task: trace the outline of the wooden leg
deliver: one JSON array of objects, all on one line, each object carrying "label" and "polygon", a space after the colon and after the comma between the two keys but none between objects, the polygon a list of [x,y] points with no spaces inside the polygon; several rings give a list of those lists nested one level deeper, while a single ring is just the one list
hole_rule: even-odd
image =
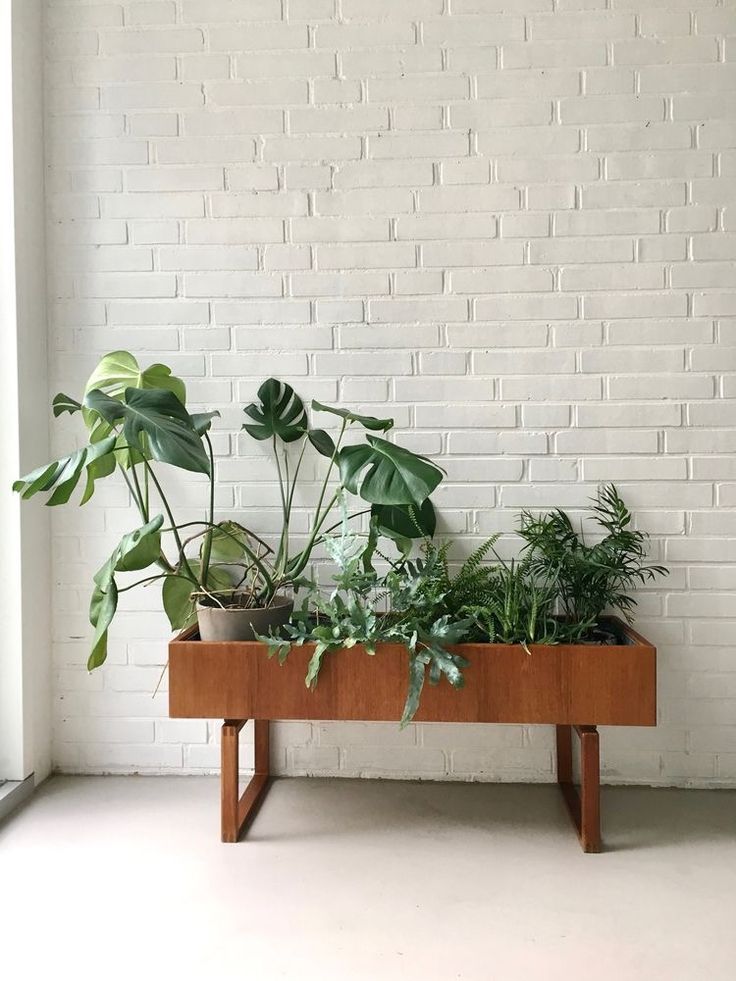
[{"label": "wooden leg", "polygon": [[[601,852],[600,811],[600,777],[599,736],[595,726],[580,726],[558,725],[556,729],[558,782],[584,851],[590,853]],[[572,767],[572,733],[573,727],[580,740],[581,750],[581,777],[579,794],[573,782]]]},{"label": "wooden leg", "polygon": [[269,720],[254,720],[255,773],[240,797],[239,792],[239,734],[247,720],[225,720],[222,727],[221,740],[221,841],[226,842],[237,842],[243,830],[255,814],[262,801],[270,776]]}]

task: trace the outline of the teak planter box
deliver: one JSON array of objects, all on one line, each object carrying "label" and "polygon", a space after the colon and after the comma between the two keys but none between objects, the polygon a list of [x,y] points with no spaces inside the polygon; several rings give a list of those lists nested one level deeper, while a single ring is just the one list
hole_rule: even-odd
[{"label": "teak planter box", "polygon": [[[222,745],[222,840],[235,842],[260,801],[269,779],[269,720],[399,721],[408,683],[408,657],[401,645],[379,645],[375,656],[369,656],[361,646],[325,657],[315,691],[308,690],[303,682],[313,646],[293,647],[284,666],[268,656],[261,642],[212,643],[200,641],[196,626],[177,637],[169,644],[169,715],[178,718],[223,718]],[[469,659],[464,689],[455,691],[443,680],[437,687],[425,682],[416,722],[552,724],[557,727],[557,777],[586,851],[600,851],[598,725],[656,726],[656,649],[626,624],[611,618],[625,643],[611,646],[563,645],[531,645],[528,654],[520,645],[462,644],[453,649]],[[248,719],[255,719],[255,775],[242,797],[238,798],[238,733]],[[574,788],[572,768],[572,729],[581,739],[580,796]]]}]

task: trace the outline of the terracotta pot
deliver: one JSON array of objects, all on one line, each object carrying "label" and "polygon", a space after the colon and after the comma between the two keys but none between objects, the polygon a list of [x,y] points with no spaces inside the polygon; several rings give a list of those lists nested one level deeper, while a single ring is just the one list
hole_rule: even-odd
[{"label": "terracotta pot", "polygon": [[279,627],[287,623],[293,610],[293,600],[285,596],[277,595],[269,607],[244,609],[197,605],[197,611],[200,637],[202,641],[221,642],[254,640],[256,633],[263,635],[269,633],[270,628]]}]

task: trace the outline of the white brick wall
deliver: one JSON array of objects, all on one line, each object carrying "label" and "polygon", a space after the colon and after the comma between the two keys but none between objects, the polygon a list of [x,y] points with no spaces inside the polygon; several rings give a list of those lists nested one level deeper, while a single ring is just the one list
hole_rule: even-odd
[{"label": "white brick wall", "polygon": [[[736,3],[719,0],[49,0],[47,112],[52,386],[77,391],[100,353],[120,346],[172,364],[198,403],[224,411],[217,433],[220,514],[252,512],[249,520],[269,533],[275,529],[273,488],[257,447],[238,436],[241,409],[265,374],[285,375],[306,396],[358,404],[369,412],[395,415],[411,445],[440,457],[450,474],[439,494],[443,529],[457,532],[466,548],[493,531],[511,532],[515,508],[583,505],[599,480],[616,480],[673,576],[641,595],[640,627],[660,648],[660,727],[604,732],[605,774],[611,782],[736,785],[736,278]],[[123,490],[110,486],[83,510],[55,513],[55,762],[67,771],[202,772],[218,764],[214,723],[167,721],[165,691],[150,697],[166,657],[167,628],[153,593],[126,594],[105,669],[89,678],[85,670],[89,576],[132,520]],[[365,726],[314,722],[279,725],[274,762],[280,772],[466,779],[551,780],[551,733],[546,729]],[[195,481],[177,488],[176,499],[195,514]],[[67,423],[55,427],[56,448],[68,445]],[[237,449],[253,457],[246,465],[227,459]]]}]

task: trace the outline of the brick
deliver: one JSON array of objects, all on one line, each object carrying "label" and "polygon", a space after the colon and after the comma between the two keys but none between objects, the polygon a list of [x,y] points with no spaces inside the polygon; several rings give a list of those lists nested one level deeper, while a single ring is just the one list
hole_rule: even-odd
[{"label": "brick", "polygon": [[367,34],[365,25],[357,24],[317,24],[315,31],[315,41],[317,49],[349,50],[353,48],[390,46],[415,43],[415,33],[412,23],[388,22],[370,24],[370,30]]},{"label": "brick", "polygon": [[176,58],[172,55],[159,57],[155,56],[111,56],[100,58],[76,59],[73,65],[73,80],[82,85],[91,83],[148,82],[173,81],[176,77]]},{"label": "brick", "polygon": [[262,106],[306,103],[308,99],[308,91],[306,83],[301,80],[287,79],[249,82],[233,81],[214,81],[207,85],[207,96],[214,106]]},{"label": "brick", "polygon": [[399,162],[389,161],[359,161],[361,162],[339,164],[334,173],[334,185],[336,189],[387,187],[414,187],[433,184],[433,163],[426,161]]},{"label": "brick", "polygon": [[461,212],[466,210],[476,212],[506,210],[518,210],[520,203],[518,189],[512,186],[495,185],[474,189],[470,196],[464,186],[426,188],[419,192],[419,211],[426,213]]},{"label": "brick", "polygon": [[367,89],[369,102],[398,104],[405,103],[413,104],[424,102],[432,103],[467,99],[469,94],[468,81],[464,76],[444,74],[434,76],[426,74],[414,76],[405,76],[398,79],[375,78],[369,81]]},{"label": "brick", "polygon": [[468,145],[467,137],[464,133],[447,131],[428,134],[414,134],[408,135],[396,133],[378,134],[368,137],[369,156],[375,159],[429,157],[458,157],[467,153]]},{"label": "brick", "polygon": [[415,247],[408,243],[371,243],[369,244],[334,245],[321,245],[316,247],[316,259],[319,269],[342,269],[414,267],[416,263]]},{"label": "brick", "polygon": [[606,64],[606,43],[599,40],[585,41],[530,41],[522,43],[511,42],[503,44],[504,68],[567,68],[572,64],[581,66]]},{"label": "brick", "polygon": [[373,132],[388,129],[388,111],[384,108],[369,106],[351,106],[335,108],[312,107],[303,109],[292,109],[289,114],[290,124],[290,132],[294,134],[310,134],[333,133],[339,134]]},{"label": "brick", "polygon": [[279,50],[302,49],[308,47],[308,31],[304,25],[276,22],[252,24],[245,27],[209,27],[210,48],[213,52],[222,51],[248,51],[261,52],[269,50]]},{"label": "brick", "polygon": [[148,167],[127,171],[127,189],[132,192],[193,191],[222,190],[224,186],[224,173],[222,168],[186,167],[169,167],[163,168]]},{"label": "brick", "polygon": [[380,272],[338,273],[327,272],[323,273],[312,272],[308,273],[295,273],[291,279],[292,291],[294,296],[331,296],[339,293],[350,296],[365,295],[376,295],[386,292],[388,288],[388,278],[386,273]]},{"label": "brick", "polygon": [[184,0],[182,7],[182,18],[184,22],[205,23],[231,22],[280,20],[281,12],[278,0]]},{"label": "brick", "polygon": [[410,190],[398,189],[391,190],[371,189],[358,189],[346,191],[335,191],[317,192],[315,196],[315,212],[320,215],[344,215],[349,216],[358,215],[410,213],[413,209],[413,198]]},{"label": "brick", "polygon": [[438,72],[442,70],[442,54],[438,48],[432,48],[412,46],[395,49],[374,49],[368,46],[363,50],[344,50],[340,54],[343,74],[349,78],[388,75],[407,75],[413,73]]},{"label": "brick", "polygon": [[176,20],[176,8],[173,0],[141,0],[131,3],[125,10],[125,25],[139,26],[144,25],[165,25],[174,24]]},{"label": "brick", "polygon": [[574,297],[550,294],[521,294],[479,299],[476,304],[476,318],[486,320],[517,320],[540,319],[550,320],[575,318],[577,311],[577,303]]},{"label": "brick", "polygon": [[471,238],[486,239],[492,236],[495,231],[495,220],[491,215],[483,214],[453,215],[452,214],[435,215],[400,216],[397,222],[397,237],[401,240],[411,239],[424,240],[432,240],[440,238],[451,239],[466,239]]},{"label": "brick", "polygon": [[459,103],[451,107],[450,113],[451,125],[457,129],[493,130],[496,126],[548,124],[552,118],[552,103],[544,99],[493,99],[469,103]]},{"label": "brick", "polygon": [[111,54],[143,54],[152,53],[157,54],[170,53],[179,54],[204,50],[204,35],[201,30],[190,28],[167,28],[159,30],[127,30],[123,32],[102,32],[100,40],[101,52],[106,55]]},{"label": "brick", "polygon": [[264,160],[269,161],[314,161],[318,162],[350,160],[357,160],[361,155],[361,139],[357,136],[296,136],[279,138],[275,137],[267,138],[264,149]]},{"label": "brick", "polygon": [[248,243],[259,244],[271,242],[275,243],[282,242],[284,237],[283,222],[280,218],[263,217],[251,217],[249,218],[199,218],[187,221],[186,226],[187,241],[195,245],[210,244],[233,245]]},{"label": "brick", "polygon": [[685,64],[714,62],[718,60],[718,49],[714,39],[707,37],[686,37],[682,38],[660,39],[639,38],[631,40],[613,41],[614,63],[622,65]]}]

